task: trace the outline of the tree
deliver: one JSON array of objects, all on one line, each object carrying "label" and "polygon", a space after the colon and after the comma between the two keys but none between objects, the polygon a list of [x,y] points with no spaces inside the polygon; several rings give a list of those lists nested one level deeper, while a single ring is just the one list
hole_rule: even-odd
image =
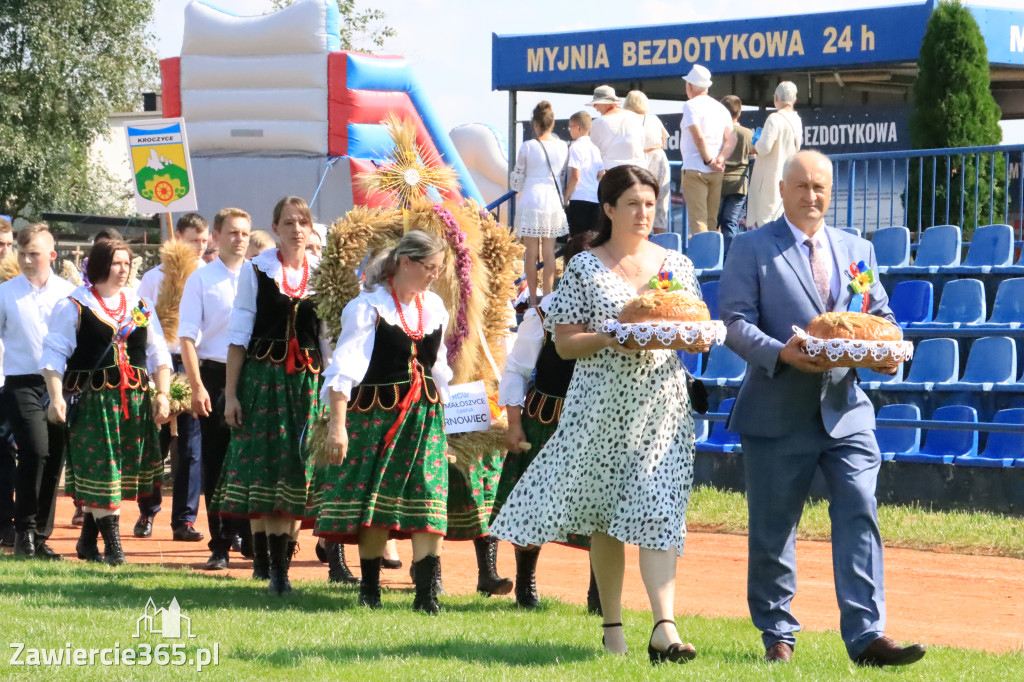
[{"label": "tree", "polygon": [[[371,53],[372,49],[365,44],[367,43],[377,48],[382,48],[386,39],[396,36],[395,29],[382,23],[386,20],[386,12],[376,9],[356,10],[356,0],[335,0],[340,14],[340,30],[341,46],[343,50],[358,50]],[[279,10],[292,4],[293,0],[272,0],[274,9]]]},{"label": "tree", "polygon": [[90,212],[102,209],[109,183],[101,169],[91,166],[88,151],[96,137],[107,130],[111,112],[138,109],[145,86],[156,81],[157,59],[147,27],[153,15],[154,0],[0,0],[0,212],[35,220],[40,212],[51,208],[72,212]]},{"label": "tree", "polygon": [[[991,93],[987,48],[973,14],[958,0],[940,2],[930,17],[920,51],[919,75],[914,87],[914,110],[909,120],[913,148],[922,149],[998,145],[1002,138],[999,123],[1001,112]],[[958,223],[963,210],[963,228],[969,233],[975,226],[1002,220],[1003,199],[1005,195],[1005,161],[1001,155],[938,158],[934,170],[929,159],[921,166],[911,163],[911,181],[905,200],[908,224],[927,226],[949,222]],[[989,210],[990,192],[994,199],[994,211]]]}]

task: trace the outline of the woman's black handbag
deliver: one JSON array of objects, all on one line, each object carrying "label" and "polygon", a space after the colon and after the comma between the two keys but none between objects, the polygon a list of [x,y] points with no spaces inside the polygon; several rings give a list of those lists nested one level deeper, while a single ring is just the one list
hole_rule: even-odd
[{"label": "woman's black handbag", "polygon": [[684,369],[686,377],[686,384],[691,403],[692,410],[700,414],[706,414],[709,408],[708,397],[708,393],[704,382],[694,377],[689,371]]}]

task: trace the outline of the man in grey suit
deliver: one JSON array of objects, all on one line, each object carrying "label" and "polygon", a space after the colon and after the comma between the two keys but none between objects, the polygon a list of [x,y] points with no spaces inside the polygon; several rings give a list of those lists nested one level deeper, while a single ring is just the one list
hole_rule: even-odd
[{"label": "man in grey suit", "polygon": [[[921,645],[902,647],[884,636],[885,622],[882,546],[877,520],[875,488],[881,460],[874,432],[874,408],[857,384],[855,369],[827,369],[824,356],[811,357],[792,328],[805,328],[812,318],[829,310],[846,311],[851,299],[849,265],[863,261],[873,270],[876,266],[872,243],[824,225],[832,189],[832,168],[828,158],[817,152],[800,152],[787,163],[780,186],[785,215],[758,229],[735,237],[720,284],[720,310],[728,331],[726,344],[749,363],[727,426],[741,435],[750,521],[748,548],[748,603],[754,625],[762,631],[766,661],[789,661],[800,626],[789,608],[796,591],[795,533],[814,474],[820,468],[829,492],[835,586],[841,614],[840,629],[849,655],[858,665],[905,665],[921,659],[926,651]],[[885,290],[877,283],[870,289],[870,313],[893,320]]]}]

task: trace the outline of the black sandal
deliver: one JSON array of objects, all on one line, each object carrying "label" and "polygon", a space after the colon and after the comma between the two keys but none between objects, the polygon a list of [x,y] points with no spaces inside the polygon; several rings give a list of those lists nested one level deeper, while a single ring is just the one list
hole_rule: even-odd
[{"label": "black sandal", "polygon": [[[649,640],[648,651],[649,657],[652,664],[667,662],[678,663],[685,663],[696,658],[696,652],[692,645],[679,642],[671,643],[665,651],[654,648]],[[675,621],[668,619],[664,619],[655,623],[652,633],[651,640],[658,626],[662,624],[670,624],[675,625]]]},{"label": "black sandal", "polygon": [[[615,627],[622,627],[622,622],[616,623],[602,623],[601,627],[604,629]],[[602,646],[605,646],[605,636],[606,635],[602,634],[602,638],[601,640]]]}]

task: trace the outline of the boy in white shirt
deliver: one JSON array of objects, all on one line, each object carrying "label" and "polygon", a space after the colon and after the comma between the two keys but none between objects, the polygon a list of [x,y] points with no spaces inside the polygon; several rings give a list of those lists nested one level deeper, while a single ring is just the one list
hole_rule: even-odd
[{"label": "boy in white shirt", "polygon": [[604,174],[604,168],[600,152],[589,136],[592,120],[587,112],[581,111],[572,115],[569,120],[569,131],[573,141],[570,147],[568,160],[569,176],[565,192],[570,237],[588,230],[596,229],[599,216],[600,206],[597,196],[598,183]]}]

